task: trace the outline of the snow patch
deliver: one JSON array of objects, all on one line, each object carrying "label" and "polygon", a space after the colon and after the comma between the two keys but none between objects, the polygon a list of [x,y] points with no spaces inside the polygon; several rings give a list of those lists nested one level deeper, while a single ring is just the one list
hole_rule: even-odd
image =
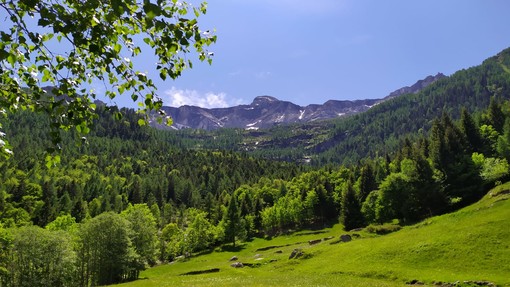
[{"label": "snow patch", "polygon": [[262,121],[260,120],[259,120],[255,122],[250,124],[247,124],[246,127],[250,128],[255,126],[256,125]]},{"label": "snow patch", "polygon": [[302,120],[304,116],[305,110],[300,110],[300,114],[298,119],[301,120]]}]

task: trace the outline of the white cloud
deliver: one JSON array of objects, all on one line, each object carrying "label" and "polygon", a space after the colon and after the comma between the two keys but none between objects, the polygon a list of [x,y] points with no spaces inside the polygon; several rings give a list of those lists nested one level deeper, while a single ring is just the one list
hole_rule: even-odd
[{"label": "white cloud", "polygon": [[172,87],[172,88],[164,92],[165,96],[163,98],[164,104],[174,107],[179,107],[184,105],[188,105],[197,106],[205,108],[221,108],[228,107],[233,105],[239,104],[240,100],[228,101],[226,93],[216,93],[210,92],[202,93],[196,90],[182,89],[177,89],[176,87]]}]

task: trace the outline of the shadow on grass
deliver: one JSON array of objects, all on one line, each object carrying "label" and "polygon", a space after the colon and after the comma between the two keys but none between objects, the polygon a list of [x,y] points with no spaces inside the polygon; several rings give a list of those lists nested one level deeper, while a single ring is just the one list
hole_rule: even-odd
[{"label": "shadow on grass", "polygon": [[313,235],[328,233],[329,231],[323,229],[330,228],[331,228],[339,222],[333,221],[333,222],[319,223],[312,224],[303,229],[293,230],[295,229],[290,229],[270,232],[270,233],[265,235],[264,238],[267,241],[269,241],[276,237],[281,236],[287,236],[292,235],[296,236]]},{"label": "shadow on grass", "polygon": [[218,268],[211,268],[213,269],[201,270],[192,271],[180,274],[180,276],[194,275],[198,275],[211,273],[215,273],[220,272],[220,269]]},{"label": "shadow on grass", "polygon": [[245,244],[240,244],[235,246],[228,244],[230,245],[224,245],[219,248],[219,251],[224,252],[240,252],[240,251],[245,249],[246,248]]}]

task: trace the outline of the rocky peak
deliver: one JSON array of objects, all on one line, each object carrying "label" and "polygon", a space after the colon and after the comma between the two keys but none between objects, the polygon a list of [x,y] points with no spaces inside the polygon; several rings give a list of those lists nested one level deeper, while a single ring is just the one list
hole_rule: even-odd
[{"label": "rocky peak", "polygon": [[251,104],[251,106],[262,105],[264,105],[277,102],[279,101],[277,98],[265,95],[266,96],[259,96],[255,98]]},{"label": "rocky peak", "polygon": [[389,94],[385,99],[393,98],[401,95],[406,94],[417,93],[423,89],[436,81],[446,77],[448,77],[441,73],[438,73],[434,76],[428,76],[424,79],[418,81],[414,84],[411,86],[407,86],[399,89]]}]

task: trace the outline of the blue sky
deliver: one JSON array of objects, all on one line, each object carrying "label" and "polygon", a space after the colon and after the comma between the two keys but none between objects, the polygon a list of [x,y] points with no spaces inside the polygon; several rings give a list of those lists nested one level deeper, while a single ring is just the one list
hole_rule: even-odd
[{"label": "blue sky", "polygon": [[[349,0],[209,0],[208,13],[198,20],[202,30],[215,29],[218,40],[209,50],[215,53],[213,64],[196,63],[193,69],[184,71],[180,79],[161,82],[150,60],[144,61],[143,69],[156,80],[158,91],[166,105],[177,106],[187,104],[205,107],[223,107],[250,103],[256,96],[268,95],[304,106],[310,104],[321,104],[330,99],[347,100],[384,97],[394,90],[409,85],[427,76],[441,72],[449,76],[458,70],[478,65],[485,59],[510,46],[510,0]],[[125,106],[136,106],[128,100],[118,98],[115,103]]]}]

